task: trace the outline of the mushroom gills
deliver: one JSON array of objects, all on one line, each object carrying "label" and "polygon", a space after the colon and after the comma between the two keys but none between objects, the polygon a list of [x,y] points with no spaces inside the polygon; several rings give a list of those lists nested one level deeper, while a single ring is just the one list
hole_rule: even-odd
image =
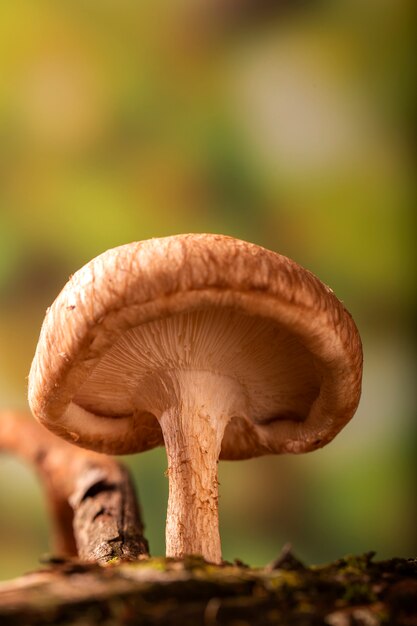
[{"label": "mushroom gills", "polygon": [[158,419],[180,399],[186,386],[190,392],[205,396],[202,389],[212,374],[217,378],[217,394],[223,389],[227,398],[224,409],[230,418],[235,417],[244,419],[254,425],[266,425],[277,419],[304,421],[321,387],[312,356],[296,337],[274,321],[250,315],[226,307],[201,309],[174,315],[138,326],[126,331],[102,358],[73,399],[73,402],[94,415],[118,418],[135,414],[152,414]]}]

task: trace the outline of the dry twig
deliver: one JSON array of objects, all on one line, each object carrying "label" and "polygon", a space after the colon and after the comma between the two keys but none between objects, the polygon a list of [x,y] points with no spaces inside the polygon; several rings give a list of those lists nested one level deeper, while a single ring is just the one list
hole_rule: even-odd
[{"label": "dry twig", "polygon": [[32,465],[36,469],[46,493],[53,524],[53,536],[54,550],[61,555],[78,555],[82,560],[104,562],[111,559],[134,560],[142,556],[148,556],[148,544],[143,535],[143,525],[132,482],[128,470],[113,458],[74,446],[56,437],[41,426],[29,415],[12,411],[0,411],[0,451],[13,453]]}]

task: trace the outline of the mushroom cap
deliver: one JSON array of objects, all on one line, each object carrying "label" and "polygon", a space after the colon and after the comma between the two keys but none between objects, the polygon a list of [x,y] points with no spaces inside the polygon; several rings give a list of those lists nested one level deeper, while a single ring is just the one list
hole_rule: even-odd
[{"label": "mushroom cap", "polygon": [[[119,454],[143,451],[163,444],[162,432],[151,406],[141,410],[130,406],[104,409],[97,392],[100,376],[93,387],[94,396],[80,392],[100,368],[100,363],[121,344],[140,344],[140,332],[160,320],[173,320],[189,315],[230,317],[232,326],[239,326],[241,319],[252,328],[259,324],[265,329],[250,343],[252,353],[262,340],[266,345],[261,371],[254,383],[257,395],[252,401],[250,377],[241,384],[248,394],[245,412],[232,416],[226,428],[222,444],[221,459],[237,459],[282,452],[301,453],[322,447],[338,433],[354,414],[360,398],[362,370],[362,352],[359,334],[351,316],[329,288],[310,272],[288,258],[253,244],[226,236],[210,234],[186,234],[131,243],[106,251],[75,273],[47,311],[29,377],[29,403],[36,418],[56,434],[79,445],[100,451]],[[242,368],[255,367],[261,357],[245,355],[238,351],[236,357]],[[146,377],[135,381],[136,394],[146,393]],[[272,387],[283,381],[278,394]],[[269,362],[274,373],[268,378]],[[118,385],[124,387],[119,371]],[[106,376],[112,375],[109,364]]]}]

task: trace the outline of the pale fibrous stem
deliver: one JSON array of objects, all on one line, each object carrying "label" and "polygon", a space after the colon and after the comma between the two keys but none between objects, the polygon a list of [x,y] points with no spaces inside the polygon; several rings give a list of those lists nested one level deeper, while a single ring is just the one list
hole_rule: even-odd
[{"label": "pale fibrous stem", "polygon": [[229,420],[233,413],[233,407],[238,396],[235,381],[227,377],[207,372],[183,372],[175,377],[175,400],[169,408],[162,413],[159,419],[164,438],[168,461],[169,493],[166,532],[166,554],[170,557],[180,557],[191,554],[201,555],[209,562],[218,563],[222,561],[218,514],[218,488],[217,467],[224,431]]}]

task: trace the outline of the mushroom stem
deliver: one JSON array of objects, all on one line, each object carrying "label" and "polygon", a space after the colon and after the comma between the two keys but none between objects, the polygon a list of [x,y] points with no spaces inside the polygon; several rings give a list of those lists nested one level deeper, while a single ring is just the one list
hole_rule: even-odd
[{"label": "mushroom stem", "polygon": [[224,376],[207,372],[186,372],[177,381],[178,403],[164,411],[159,419],[163,434],[168,458],[169,493],[166,532],[166,555],[172,557],[181,557],[187,554],[201,554],[208,562],[217,563],[222,562],[218,514],[218,490],[217,467],[224,431],[231,416],[231,408],[236,397],[236,382]]}]

